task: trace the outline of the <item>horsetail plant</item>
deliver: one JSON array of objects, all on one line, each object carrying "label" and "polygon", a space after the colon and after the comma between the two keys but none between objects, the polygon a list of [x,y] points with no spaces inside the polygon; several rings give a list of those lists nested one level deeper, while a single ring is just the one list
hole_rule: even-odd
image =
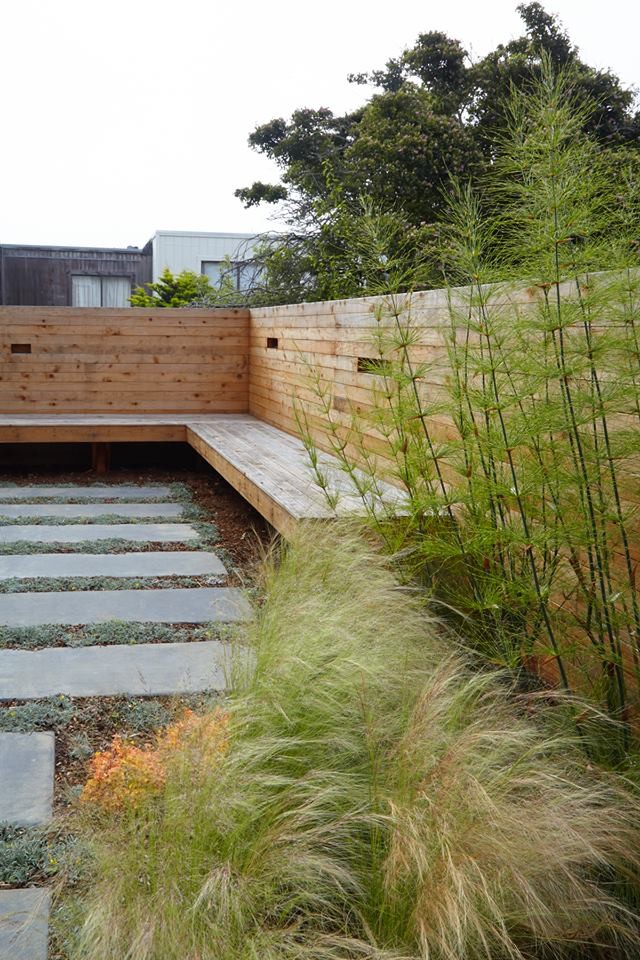
[{"label": "horsetail plant", "polygon": [[[541,65],[541,78],[524,93],[514,93],[509,106],[510,131],[497,145],[496,158],[487,179],[477,186],[451,184],[448,222],[442,231],[442,266],[445,283],[438,327],[440,349],[431,360],[415,359],[424,353],[419,293],[412,293],[402,252],[394,259],[393,245],[378,235],[373,256],[354,251],[362,263],[385,257],[385,287],[377,305],[374,349],[384,362],[373,379],[371,409],[352,415],[347,432],[343,417],[334,414],[329,387],[323,382],[324,420],[330,422],[331,446],[347,472],[354,468],[354,451],[366,447],[365,435],[374,430],[388,442],[390,462],[381,456],[375,465],[355,455],[361,469],[385,472],[405,488],[410,508],[391,533],[388,523],[383,530],[388,545],[411,558],[410,573],[425,576],[437,597],[463,614],[468,639],[494,662],[542,667],[547,677],[559,680],[563,688],[587,690],[620,722],[622,748],[629,744],[629,726],[640,693],[640,607],[635,579],[638,555],[633,550],[638,517],[632,478],[639,453],[640,357],[638,322],[637,164],[615,161],[584,133],[586,108],[575,105],[571,70],[555,74],[548,62]],[[358,244],[374,231],[355,231]],[[380,530],[379,513],[369,512]]]}]

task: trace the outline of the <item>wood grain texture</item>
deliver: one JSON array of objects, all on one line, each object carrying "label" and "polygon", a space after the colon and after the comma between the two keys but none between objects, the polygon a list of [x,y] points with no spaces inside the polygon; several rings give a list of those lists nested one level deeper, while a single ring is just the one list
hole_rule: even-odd
[{"label": "wood grain texture", "polygon": [[[364,503],[333,457],[325,455],[321,456],[321,467],[329,480],[331,491],[339,497],[333,508],[314,481],[314,476],[303,441],[250,415],[194,414],[168,415],[164,414],[114,415],[97,414],[33,415],[0,413],[0,443],[59,442],[87,442],[98,444],[120,441],[152,442],[173,440],[187,442],[281,533],[290,534],[297,523],[308,520],[329,520],[336,516],[364,513]],[[402,506],[402,495],[394,486],[383,484],[386,500]]]},{"label": "wood grain texture", "polygon": [[[92,309],[61,307],[0,307],[0,413],[96,413],[247,412],[249,400],[249,311],[237,309],[196,310],[190,309]],[[31,353],[12,353],[11,344],[30,344]]]}]

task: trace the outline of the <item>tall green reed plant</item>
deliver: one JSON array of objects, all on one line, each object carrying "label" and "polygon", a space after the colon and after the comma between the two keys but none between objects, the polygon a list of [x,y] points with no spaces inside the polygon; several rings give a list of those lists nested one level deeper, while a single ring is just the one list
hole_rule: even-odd
[{"label": "tall green reed plant", "polygon": [[[373,410],[353,416],[347,427],[333,409],[326,384],[323,405],[333,452],[350,474],[372,428],[388,439],[391,462],[360,458],[365,475],[387,470],[408,492],[408,509],[402,522],[391,529],[380,509],[366,507],[392,548],[408,547],[416,571],[423,572],[440,598],[463,613],[470,638],[489,658],[514,666],[543,662],[565,688],[587,689],[625,726],[640,694],[640,609],[636,584],[638,515],[634,485],[640,448],[638,425],[639,404],[637,191],[634,176],[611,178],[612,162],[583,132],[585,113],[572,99],[570,72],[558,75],[546,64],[540,81],[525,93],[512,96],[510,135],[501,142],[492,173],[479,190],[453,185],[449,218],[443,238],[443,272],[448,285],[428,303],[444,300],[440,329],[448,374],[443,389],[431,385],[442,380],[443,359],[415,361],[425,328],[402,266],[387,260],[386,288],[377,308],[376,348],[382,362],[373,381]],[[302,414],[303,433],[312,447],[312,430]],[[456,429],[442,433],[442,419]]]}]

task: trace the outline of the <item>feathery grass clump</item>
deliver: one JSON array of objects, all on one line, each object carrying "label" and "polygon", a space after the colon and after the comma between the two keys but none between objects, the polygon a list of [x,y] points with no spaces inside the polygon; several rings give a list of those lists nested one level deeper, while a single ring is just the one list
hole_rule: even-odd
[{"label": "feathery grass clump", "polygon": [[620,781],[591,769],[569,734],[570,724],[550,723],[537,701],[519,700],[501,675],[477,673],[460,654],[447,650],[440,629],[413,594],[400,587],[385,561],[355,532],[316,524],[297,534],[290,545],[264,565],[264,600],[248,630],[256,656],[239,667],[230,703],[229,748],[222,762],[207,770],[179,750],[168,768],[164,792],[132,812],[109,816],[98,810],[84,826],[93,841],[94,869],[83,896],[83,916],[72,955],[85,960],[235,960],[454,960],[629,956],[640,944],[636,918],[616,894],[623,884],[633,886],[640,866],[640,803]]}]

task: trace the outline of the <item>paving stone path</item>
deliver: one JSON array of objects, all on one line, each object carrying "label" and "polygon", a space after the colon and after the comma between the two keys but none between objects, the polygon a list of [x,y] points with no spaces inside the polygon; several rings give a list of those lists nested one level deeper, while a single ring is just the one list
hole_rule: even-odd
[{"label": "paving stone path", "polygon": [[35,554],[0,556],[0,580],[17,579],[99,577],[137,578],[169,576],[223,576],[227,573],[224,565],[217,555],[203,551],[182,551],[150,552],[111,554]]},{"label": "paving stone path", "polygon": [[[230,623],[246,618],[248,607],[242,592],[234,588],[210,587],[180,589],[126,590],[111,590],[21,593],[0,595],[0,624],[12,627],[40,626],[49,624],[64,625],[98,624],[113,621],[155,623],[206,623],[211,622]],[[4,652],[0,650],[0,666]]]},{"label": "paving stone path", "polygon": [[65,499],[75,500],[84,499],[96,501],[122,499],[141,501],[152,499],[164,498],[171,499],[171,488],[167,486],[100,485],[74,486],[56,486],[34,485],[30,486],[2,485],[0,489],[0,502],[19,499],[24,501],[38,498]]},{"label": "paving stone path", "polygon": [[[135,589],[145,577],[226,577],[226,568],[216,553],[197,550],[199,532],[188,523],[93,523],[100,516],[178,519],[184,515],[182,504],[174,502],[169,486],[101,485],[89,486],[0,486],[0,519],[13,520],[45,519],[43,524],[20,523],[0,525],[0,543],[29,542],[40,552],[0,556],[0,582],[16,579],[111,577],[132,581],[131,589],[79,591],[0,593],[0,627],[110,623],[231,623],[247,617],[250,606],[241,590],[222,586],[179,588]],[[27,700],[63,694],[75,697],[169,695],[225,689],[230,647],[217,639],[192,642],[49,648],[34,650],[0,649],[0,700]],[[54,733],[0,733],[0,821],[26,827],[46,825],[51,816],[54,774]],[[46,960],[50,898],[47,889],[0,890],[0,960]],[[110,540],[138,543],[193,543],[194,550],[135,552],[134,546],[128,553],[48,554],[46,544],[96,542]],[[80,503],[32,503],[43,498],[84,502]],[[46,523],[49,518],[76,519],[75,524]],[[167,502],[148,503],[161,497]]]},{"label": "paving stone path", "polygon": [[90,519],[98,517],[114,516],[138,519],[152,517],[179,518],[184,515],[183,505],[168,503],[121,503],[51,504],[33,504],[29,503],[5,504],[0,503],[0,517],[9,519],[51,517],[67,519]]},{"label": "paving stone path", "polygon": [[140,523],[114,524],[32,525],[12,525],[0,526],[0,543],[20,542],[43,543],[75,543],[87,541],[97,541],[114,539],[136,542],[185,542],[199,539],[199,534],[195,528],[188,524],[169,523],[149,524]]}]

